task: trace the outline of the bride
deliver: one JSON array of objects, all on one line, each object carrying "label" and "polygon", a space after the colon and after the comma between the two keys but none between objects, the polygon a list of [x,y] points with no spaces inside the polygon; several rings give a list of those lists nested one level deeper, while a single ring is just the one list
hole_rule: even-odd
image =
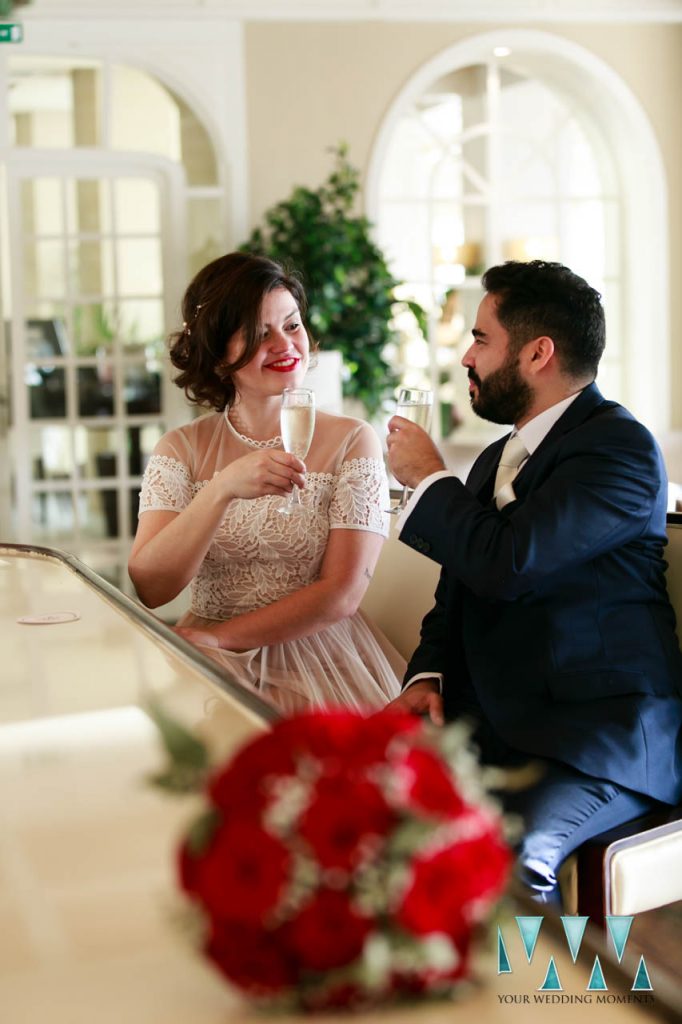
[{"label": "bride", "polygon": [[[141,601],[153,608],[172,600],[191,581],[191,610],[178,622],[177,631],[225,666],[234,679],[253,687],[287,713],[325,704],[371,710],[382,706],[399,694],[404,661],[358,609],[388,531],[382,510],[388,507],[388,490],[378,438],[363,421],[319,412],[306,464],[283,450],[279,429],[282,389],[302,385],[308,364],[309,341],[304,322],[306,299],[301,283],[267,258],[234,252],[211,262],[196,275],[183,297],[184,328],[171,337],[171,361],[180,372],[175,381],[192,401],[214,411],[164,435],[147,465],[142,485],[139,524],[128,567]],[[308,514],[291,516],[276,511],[296,484]]]}]

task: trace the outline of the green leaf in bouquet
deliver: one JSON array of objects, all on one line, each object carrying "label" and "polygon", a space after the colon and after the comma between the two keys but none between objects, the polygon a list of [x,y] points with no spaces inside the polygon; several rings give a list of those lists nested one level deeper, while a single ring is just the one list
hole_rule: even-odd
[{"label": "green leaf in bouquet", "polygon": [[213,836],[220,822],[220,815],[212,808],[198,816],[190,826],[186,838],[187,850],[194,855],[199,855],[208,847]]},{"label": "green leaf in bouquet", "polygon": [[155,701],[147,706],[146,711],[157,727],[169,761],[164,770],[148,778],[151,783],[168,791],[179,793],[186,793],[200,790],[211,766],[209,754],[205,744],[164,711]]},{"label": "green leaf in bouquet", "polygon": [[147,776],[147,781],[151,784],[170,793],[182,795],[198,792],[201,788],[202,782],[205,777],[205,773],[199,773],[194,769],[172,765],[167,770]]}]

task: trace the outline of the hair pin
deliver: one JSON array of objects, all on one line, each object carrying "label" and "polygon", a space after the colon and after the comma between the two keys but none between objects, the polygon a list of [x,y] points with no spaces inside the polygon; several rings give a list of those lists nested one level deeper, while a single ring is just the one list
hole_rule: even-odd
[{"label": "hair pin", "polygon": [[[191,329],[187,321],[183,321],[183,334],[187,336],[191,335]],[[203,306],[205,304],[197,304],[194,311],[191,322],[194,322],[196,319],[199,311]]]}]

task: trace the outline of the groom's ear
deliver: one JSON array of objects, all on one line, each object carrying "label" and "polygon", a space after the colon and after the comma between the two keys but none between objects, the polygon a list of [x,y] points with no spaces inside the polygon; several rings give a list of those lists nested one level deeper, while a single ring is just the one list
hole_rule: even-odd
[{"label": "groom's ear", "polygon": [[520,354],[529,373],[535,375],[546,367],[555,355],[555,345],[551,337],[546,335],[542,335],[526,343]]}]

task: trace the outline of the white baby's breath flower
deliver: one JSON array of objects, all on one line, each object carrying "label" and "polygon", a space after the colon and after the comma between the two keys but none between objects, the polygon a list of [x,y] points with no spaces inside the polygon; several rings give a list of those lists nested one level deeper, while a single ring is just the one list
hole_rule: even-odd
[{"label": "white baby's breath flower", "polygon": [[383,861],[367,867],[355,878],[355,901],[359,909],[368,916],[376,917],[394,913],[402,901],[405,892],[412,877],[412,868],[407,862],[393,861]]},{"label": "white baby's breath flower", "polygon": [[438,832],[438,828],[433,819],[417,818],[404,818],[389,838],[386,845],[386,855],[392,859],[399,859],[410,860],[416,855],[421,855],[431,844],[434,835]]},{"label": "white baby's breath flower", "polygon": [[406,973],[415,973],[429,970],[440,973],[450,972],[456,968],[460,960],[460,955],[449,936],[443,933],[436,933],[426,936],[421,936],[418,942],[412,939],[396,944],[393,956],[393,962],[396,970]]},{"label": "white baby's breath flower", "polygon": [[264,828],[277,835],[285,835],[289,833],[304,811],[310,803],[313,783],[295,776],[286,776],[276,780],[271,789],[271,800],[264,812],[263,819]]},{"label": "white baby's breath flower", "polygon": [[307,903],[320,884],[321,874],[319,866],[315,860],[298,852],[292,859],[288,885],[277,909],[278,916],[285,920],[295,915],[301,907]]},{"label": "white baby's breath flower", "polygon": [[456,968],[460,959],[460,955],[449,936],[442,933],[435,933],[424,938],[421,945],[424,957],[424,965],[438,972],[450,972]]},{"label": "white baby's breath flower", "polygon": [[429,859],[443,850],[463,842],[469,842],[488,834],[492,826],[491,813],[479,807],[469,813],[465,813],[456,819],[446,821],[431,829],[430,835],[426,836],[419,849],[420,858]]},{"label": "white baby's breath flower", "polygon": [[374,932],[369,935],[364,944],[360,968],[363,987],[370,992],[381,992],[387,987],[390,980],[392,965],[392,955],[391,944],[387,935],[378,932]]}]

